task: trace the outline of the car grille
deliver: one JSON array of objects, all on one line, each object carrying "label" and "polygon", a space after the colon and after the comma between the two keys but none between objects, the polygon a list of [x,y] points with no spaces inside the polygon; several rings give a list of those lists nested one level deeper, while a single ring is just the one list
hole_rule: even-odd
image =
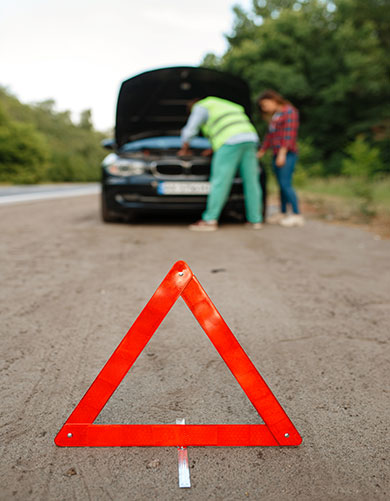
[{"label": "car grille", "polygon": [[197,176],[208,176],[210,173],[210,166],[208,165],[203,164],[197,165],[195,164],[191,166],[191,174]]},{"label": "car grille", "polygon": [[157,164],[156,167],[156,171],[158,174],[165,175],[180,175],[184,173],[184,171],[183,167],[179,164]]},{"label": "car grille", "polygon": [[201,177],[207,179],[210,173],[210,166],[208,162],[196,160],[193,162],[179,160],[164,160],[153,162],[152,167],[152,171],[155,176],[164,178],[172,176],[186,177],[190,176],[197,177]]}]

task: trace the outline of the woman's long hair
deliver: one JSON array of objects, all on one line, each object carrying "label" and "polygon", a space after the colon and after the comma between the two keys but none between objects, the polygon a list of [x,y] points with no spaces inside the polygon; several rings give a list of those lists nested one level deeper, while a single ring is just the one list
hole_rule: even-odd
[{"label": "woman's long hair", "polygon": [[257,103],[258,103],[265,99],[273,100],[279,104],[284,105],[291,105],[291,102],[286,99],[280,94],[276,91],[272,89],[269,89],[264,91],[259,95],[257,99]]},{"label": "woman's long hair", "polygon": [[259,108],[262,119],[268,123],[272,120],[272,114],[266,113],[262,111],[260,104],[261,100],[267,99],[272,100],[276,102],[280,105],[288,105],[293,106],[291,102],[286,99],[280,94],[276,91],[272,89],[269,89],[262,92],[258,97],[256,102]]}]

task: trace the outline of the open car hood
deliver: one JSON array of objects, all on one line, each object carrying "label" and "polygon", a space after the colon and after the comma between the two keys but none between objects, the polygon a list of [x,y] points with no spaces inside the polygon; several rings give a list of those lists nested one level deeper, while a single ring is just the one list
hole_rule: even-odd
[{"label": "open car hood", "polygon": [[166,135],[179,135],[181,129],[185,124],[188,117],[187,102],[193,99],[214,96],[230,100],[243,106],[249,116],[251,107],[249,87],[244,80],[226,73],[201,67],[169,67],[146,72],[138,75],[123,82],[120,89],[117,106],[115,135],[117,147],[120,147],[127,142],[147,137]]}]

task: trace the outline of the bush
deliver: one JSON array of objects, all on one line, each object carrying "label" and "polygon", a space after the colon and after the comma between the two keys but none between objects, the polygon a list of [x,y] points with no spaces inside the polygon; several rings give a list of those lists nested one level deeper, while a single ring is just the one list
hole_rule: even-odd
[{"label": "bush", "polygon": [[368,179],[371,179],[383,169],[381,158],[381,153],[379,148],[370,146],[364,139],[362,135],[356,137],[355,141],[349,144],[345,150],[347,157],[342,162],[342,174],[348,177],[356,177]]},{"label": "bush", "polygon": [[95,164],[88,162],[82,154],[73,153],[55,152],[51,160],[50,165],[46,172],[46,180],[54,182],[91,182],[99,180],[100,173],[99,162]]},{"label": "bush", "polygon": [[365,141],[363,136],[359,135],[354,141],[348,145],[345,151],[347,156],[342,163],[342,174],[351,179],[351,189],[359,202],[361,211],[365,216],[370,217],[374,216],[376,212],[373,204],[374,198],[372,181],[375,176],[382,170],[381,153],[379,149],[371,146]]},{"label": "bush", "polygon": [[320,177],[324,176],[324,169],[323,165],[321,161],[321,154],[316,147],[315,148],[310,138],[298,142],[299,148],[298,167],[297,165],[298,171],[302,170],[306,177]]},{"label": "bush", "polygon": [[0,87],[0,182],[17,183],[33,183],[45,181],[60,182],[68,182],[77,181],[81,182],[96,181],[100,178],[100,164],[105,154],[100,144],[103,135],[93,129],[90,110],[85,110],[81,115],[81,119],[78,125],[74,124],[70,117],[70,112],[58,112],[54,110],[55,104],[53,99],[32,105],[26,105],[21,103],[7,91]]},{"label": "bush", "polygon": [[293,184],[297,187],[301,187],[305,185],[307,181],[308,177],[308,175],[301,164],[298,159],[298,161],[296,165],[293,177]]},{"label": "bush", "polygon": [[36,183],[44,179],[46,166],[49,156],[48,148],[45,139],[32,125],[13,122],[2,112],[0,118],[0,182],[7,182],[23,184]]}]

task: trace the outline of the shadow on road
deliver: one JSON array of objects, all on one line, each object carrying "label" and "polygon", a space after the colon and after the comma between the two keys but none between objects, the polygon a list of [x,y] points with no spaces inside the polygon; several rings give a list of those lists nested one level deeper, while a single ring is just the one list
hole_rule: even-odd
[{"label": "shadow on road", "polygon": [[[152,214],[147,214],[137,215],[136,218],[129,221],[125,220],[111,223],[103,223],[101,224],[116,225],[141,226],[186,226],[200,219],[201,214],[176,213]],[[245,219],[243,215],[234,213],[229,213],[222,216],[220,220],[220,224],[235,224],[240,225],[244,223]]]}]

